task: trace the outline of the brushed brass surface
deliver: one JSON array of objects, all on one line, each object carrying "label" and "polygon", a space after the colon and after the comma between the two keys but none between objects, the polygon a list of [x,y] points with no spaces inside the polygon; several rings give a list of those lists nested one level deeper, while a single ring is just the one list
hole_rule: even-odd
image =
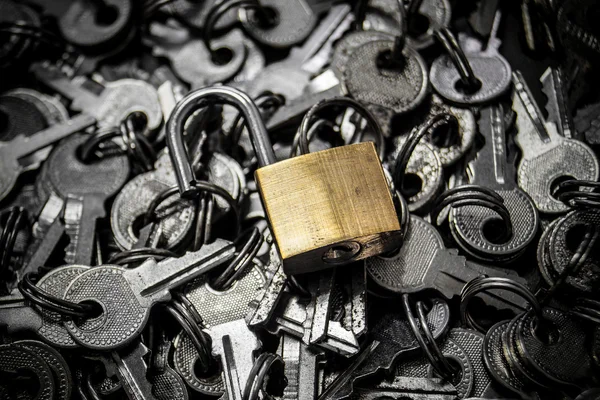
[{"label": "brushed brass surface", "polygon": [[362,250],[355,260],[386,251],[398,245],[401,240],[399,232],[400,226],[389,188],[373,143],[368,142],[334,148],[293,158],[258,169],[255,175],[266,212],[287,273],[307,272],[324,268],[323,262],[319,260],[330,246],[350,241],[361,243]]}]

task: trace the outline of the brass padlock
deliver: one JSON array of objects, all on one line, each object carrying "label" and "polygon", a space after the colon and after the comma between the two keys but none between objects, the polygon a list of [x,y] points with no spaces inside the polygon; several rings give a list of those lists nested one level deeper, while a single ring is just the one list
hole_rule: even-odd
[{"label": "brass padlock", "polygon": [[264,208],[287,274],[306,273],[348,263],[390,251],[398,247],[402,239],[402,233],[390,190],[373,143],[362,143],[339,147],[300,156],[276,163],[269,137],[257,107],[245,93],[233,88],[221,86],[201,89],[191,93],[179,102],[173,111],[167,125],[167,141],[182,196],[194,192],[195,179],[187,157],[180,132],[187,117],[196,109],[207,101],[215,100],[237,107],[244,117],[260,167],[255,174]]}]

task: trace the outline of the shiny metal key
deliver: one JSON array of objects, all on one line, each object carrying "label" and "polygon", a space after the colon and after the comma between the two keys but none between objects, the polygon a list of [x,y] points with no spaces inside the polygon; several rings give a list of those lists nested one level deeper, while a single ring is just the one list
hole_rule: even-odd
[{"label": "shiny metal key", "polygon": [[49,87],[70,100],[72,109],[83,112],[96,118],[99,125],[106,127],[118,126],[123,119],[129,114],[136,111],[144,113],[148,120],[148,127],[150,131],[157,129],[162,122],[163,117],[156,89],[147,82],[137,79],[123,79],[111,82],[94,83],[101,88],[100,95],[87,89],[79,82],[71,80],[55,67],[44,64],[33,64],[32,71],[36,78]]},{"label": "shiny metal key", "polygon": [[[222,367],[222,387],[230,400],[240,400],[254,363],[254,352],[260,349],[261,344],[254,332],[250,330],[244,319],[249,310],[248,303],[258,296],[260,292],[264,290],[266,281],[264,274],[259,267],[253,266],[229,288],[222,291],[218,291],[212,288],[204,276],[184,287],[183,293],[194,306],[206,325],[206,331],[212,339],[212,354],[219,359]],[[194,371],[194,367],[199,357],[189,338],[184,334],[180,334],[176,341],[174,357],[176,370],[181,374],[189,385],[196,388],[200,385],[200,380]]]},{"label": "shiny metal key", "polygon": [[168,301],[171,297],[170,290],[188,282],[220,265],[232,258],[235,250],[230,242],[218,239],[212,243],[205,245],[198,251],[185,253],[181,258],[166,259],[158,263],[153,259],[149,259],[137,268],[131,269],[108,265],[99,266],[80,275],[65,291],[64,299],[74,302],[88,301],[102,305],[102,314],[96,318],[90,318],[79,321],[67,320],[65,326],[76,342],[87,348],[99,350],[112,350],[126,345],[136,338],[144,328],[148,320],[150,309],[155,303]]},{"label": "shiny metal key", "polygon": [[[14,290],[9,296],[0,299],[0,326],[6,327],[8,334],[24,332],[30,332],[38,335],[46,342],[57,348],[73,349],[78,347],[63,325],[63,317],[57,312],[34,306],[29,304],[18,290]],[[86,266],[69,265],[56,268],[45,274],[36,284],[38,288],[53,296],[62,297],[64,291],[75,278],[90,268]]]},{"label": "shiny metal key", "polygon": [[571,178],[595,181],[599,178],[600,167],[598,161],[593,152],[588,146],[581,142],[561,136],[554,123],[545,121],[520,71],[514,71],[513,76],[514,89],[512,106],[517,115],[516,124],[518,131],[515,139],[522,152],[522,157],[518,167],[518,182],[520,187],[530,195],[539,211],[543,213],[554,214],[566,212],[569,207],[553,197],[552,192],[556,185],[565,179]]},{"label": "shiny metal key", "polygon": [[112,351],[107,357],[107,362],[114,364],[114,369],[123,389],[130,400],[160,400],[154,395],[153,386],[147,376],[148,366],[145,359],[150,350],[141,342],[139,341],[128,348],[117,351]]},{"label": "shiny metal key", "polygon": [[317,26],[301,47],[292,48],[289,56],[282,61],[270,64],[253,80],[241,85],[250,95],[254,97],[266,90],[281,94],[285,97],[288,102],[300,96],[312,76],[326,65],[333,43],[344,31],[350,27],[350,5],[340,4],[332,7],[328,14]]},{"label": "shiny metal key", "polygon": [[453,236],[463,249],[477,258],[487,261],[508,261],[520,256],[534,239],[538,229],[539,219],[536,207],[529,195],[517,186],[515,166],[509,162],[507,157],[506,134],[504,127],[504,112],[500,105],[491,105],[480,109],[479,130],[486,142],[469,166],[470,182],[493,190],[502,197],[510,215],[512,227],[512,237],[506,237],[500,217],[493,211],[486,207],[470,206],[455,208],[450,213],[450,224]]},{"label": "shiny metal key", "polygon": [[285,363],[284,373],[287,379],[287,385],[284,390],[283,399],[288,400],[313,400],[316,398],[318,386],[319,364],[324,355],[322,351],[315,350],[310,348],[299,340],[288,334],[282,334],[278,351]]},{"label": "shiny metal key", "polygon": [[96,120],[91,116],[83,114],[74,117],[70,120],[64,123],[54,125],[29,137],[18,136],[10,141],[0,143],[0,170],[2,173],[0,176],[0,200],[6,197],[13,189],[20,174],[32,167],[36,168],[38,166],[24,165],[20,162],[25,158],[41,149],[51,145],[70,135],[85,129],[95,124]]}]

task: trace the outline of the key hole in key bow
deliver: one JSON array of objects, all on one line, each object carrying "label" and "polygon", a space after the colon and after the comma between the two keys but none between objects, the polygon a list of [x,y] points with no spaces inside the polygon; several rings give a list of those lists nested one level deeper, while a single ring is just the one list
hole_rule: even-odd
[{"label": "key hole in key bow", "polygon": [[8,399],[17,398],[37,398],[42,388],[40,380],[32,370],[24,368],[18,368],[15,370],[8,369],[4,370],[0,370],[0,382],[11,382],[6,393]]},{"label": "key hole in key bow", "polygon": [[553,180],[550,186],[550,193],[552,197],[558,200],[556,194],[560,184],[567,181],[571,180],[575,180],[575,178],[569,175],[563,175],[558,177]]},{"label": "key hole in key bow", "polygon": [[479,79],[475,78],[477,80],[471,85],[467,85],[466,83],[459,79],[455,84],[455,88],[459,93],[468,95],[472,95],[479,91],[482,87],[482,83]]},{"label": "key hole in key bow", "polygon": [[102,4],[96,9],[95,20],[96,24],[100,26],[109,26],[115,23],[119,16],[119,11],[117,7],[109,4]]},{"label": "key hole in key bow", "polygon": [[588,227],[584,224],[575,224],[568,228],[565,235],[565,244],[570,253],[576,253],[585,236],[588,231]]},{"label": "key hole in key bow", "polygon": [[252,13],[251,18],[252,23],[264,29],[274,28],[275,26],[279,25],[280,21],[280,15],[278,11],[274,8],[269,6],[263,6],[260,10],[256,10]]},{"label": "key hole in key bow", "polygon": [[219,66],[223,66],[229,64],[233,60],[234,54],[233,50],[227,47],[221,47],[214,50],[211,55],[211,59],[214,64]]},{"label": "key hole in key bow", "polygon": [[78,303],[80,304],[89,306],[91,308],[90,313],[87,317],[89,319],[93,319],[98,318],[102,316],[104,312],[104,309],[100,303],[96,301],[92,300],[85,300]]},{"label": "key hole in key bow", "polygon": [[406,173],[402,182],[402,194],[406,197],[410,198],[417,195],[422,191],[423,187],[423,182],[422,178],[418,175],[414,173]]},{"label": "key hole in key bow", "polygon": [[436,125],[430,129],[431,140],[434,145],[440,148],[449,148],[460,144],[459,125],[458,119],[454,116],[449,116],[449,118]]},{"label": "key hole in key bow", "polygon": [[213,359],[212,361],[206,370],[199,357],[194,363],[193,370],[194,376],[199,379],[202,380],[208,379],[214,377],[220,377],[222,372],[222,367],[221,369],[220,363]]},{"label": "key hole in key bow", "polygon": [[531,321],[530,329],[533,336],[539,341],[544,344],[548,346],[556,345],[562,341],[562,336],[560,331],[556,325],[552,321],[544,320],[538,321],[535,319]]},{"label": "key hole in key bow", "polygon": [[431,23],[428,17],[419,13],[415,13],[417,14],[412,15],[408,23],[408,31],[410,36],[418,37],[426,34],[430,27]]},{"label": "key hole in key bow", "polygon": [[507,231],[506,226],[503,220],[499,218],[490,218],[483,223],[482,229],[482,233],[485,239],[491,243],[498,245],[506,243],[513,237],[509,236]]},{"label": "key hole in key bow", "polygon": [[[461,362],[452,355],[445,355],[446,359],[454,371],[452,376],[449,380],[452,385],[456,386],[463,380],[464,370],[463,366],[462,366]],[[444,379],[435,370],[431,370],[430,377],[440,378]]]}]

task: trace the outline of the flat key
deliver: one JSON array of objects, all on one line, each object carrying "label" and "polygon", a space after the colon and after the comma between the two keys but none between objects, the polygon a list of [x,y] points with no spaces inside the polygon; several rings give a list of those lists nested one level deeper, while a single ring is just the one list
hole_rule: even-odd
[{"label": "flat key", "polygon": [[[0,299],[0,326],[5,326],[9,334],[24,332],[29,332],[39,335],[41,339],[55,347],[65,349],[73,349],[78,347],[63,325],[63,318],[59,313],[29,305],[19,291],[15,290],[11,295]],[[36,284],[40,289],[49,294],[60,298],[73,280],[81,274],[90,268],[86,266],[69,265],[56,268],[45,274]]]},{"label": "flat key", "polygon": [[552,122],[556,127],[560,135],[568,139],[575,139],[576,131],[573,125],[573,120],[568,105],[566,84],[562,69],[549,67],[543,74],[540,79],[542,86],[542,92],[547,96],[546,110],[548,114],[547,122]]},{"label": "flat key", "polygon": [[281,339],[280,346],[278,351],[285,363],[284,372],[287,379],[287,387],[284,389],[283,400],[311,400],[316,399],[319,380],[318,379],[318,369],[319,359],[325,354],[313,350],[299,340],[290,335],[284,334]]},{"label": "flat key", "polygon": [[[390,372],[401,355],[410,354],[419,348],[418,343],[412,332],[408,322],[400,314],[388,311],[382,313],[370,332],[370,340],[353,360],[349,367],[337,377],[327,389],[320,395],[319,400],[341,400],[350,397],[357,383],[375,375],[381,370],[385,372]],[[447,303],[438,299],[433,299],[433,305],[427,316],[427,321],[434,338],[439,338],[447,329],[450,319],[450,311]]]},{"label": "flat key", "polygon": [[78,156],[78,149],[88,138],[84,136],[78,136],[69,139],[55,148],[48,160],[48,178],[52,186],[58,195],[66,201],[66,219],[70,224],[71,242],[67,250],[67,262],[82,265],[92,265],[96,238],[96,221],[106,216],[105,202],[119,190],[126,182],[129,176],[130,166],[126,155],[111,156],[92,163],[84,163]]},{"label": "flat key", "polygon": [[[372,279],[383,288],[397,294],[418,292],[427,289],[435,289],[448,299],[458,296],[467,282],[481,275],[508,277],[526,285],[526,280],[520,277],[513,271],[490,267],[469,261],[464,257],[458,255],[457,249],[445,249],[441,236],[433,226],[417,216],[411,215],[411,222],[402,247],[397,255],[390,257],[373,257],[366,260],[367,271]],[[487,293],[481,296],[486,303],[499,309],[512,309],[520,312],[524,311],[527,305],[525,301],[519,297],[508,293],[500,295],[492,293]]]},{"label": "flat key", "polygon": [[[486,230],[486,225],[497,221],[501,224],[499,216],[489,208],[476,206],[467,206],[453,209],[450,215],[452,233],[454,237],[464,250],[475,257],[489,262],[511,260],[521,256],[537,234],[539,219],[536,207],[529,195],[517,186],[515,169],[513,164],[508,161],[506,145],[506,133],[504,127],[504,113],[502,107],[494,105],[480,109],[479,130],[485,140],[485,144],[471,163],[469,167],[471,183],[483,186],[493,190],[504,199],[504,203],[509,213],[513,230],[512,237],[502,240],[501,233],[496,237],[489,237],[490,229]],[[501,232],[502,228],[495,230]]]},{"label": "flat key", "polygon": [[20,161],[26,157],[42,149],[55,143],[68,136],[85,129],[95,124],[96,120],[92,117],[84,114],[80,114],[67,122],[55,125],[28,137],[18,136],[10,141],[0,143],[0,169],[2,172],[0,179],[0,200],[4,199],[13,189],[19,176],[28,166],[24,166]]},{"label": "flat key", "polygon": [[154,394],[152,385],[147,376],[147,371],[148,367],[144,358],[150,350],[142,343],[138,342],[129,348],[124,349],[120,351],[111,351],[109,362],[114,363],[116,373],[127,396],[131,400],[159,400]]},{"label": "flat key", "polygon": [[87,348],[99,350],[113,350],[131,343],[143,330],[148,320],[150,309],[154,304],[171,300],[170,290],[188,282],[231,259],[236,251],[230,242],[218,239],[212,243],[205,245],[198,251],[187,253],[179,258],[169,258],[157,263],[154,259],[149,259],[135,269],[129,269],[108,265],[100,266],[84,273],[72,282],[65,292],[64,298],[73,302],[90,301],[101,304],[103,311],[99,318],[91,318],[80,321],[66,320],[65,326],[76,342]]},{"label": "flat key", "polygon": [[68,78],[56,68],[48,65],[34,64],[31,69],[37,79],[72,102],[71,108],[85,113],[94,117],[98,120],[98,124],[104,127],[118,126],[123,119],[129,114],[136,111],[144,113],[148,120],[148,129],[153,132],[161,125],[163,118],[157,91],[151,84],[138,79],[123,79],[112,82],[94,83],[102,87],[99,95],[87,89],[81,84]]},{"label": "flat key", "polygon": [[281,94],[289,101],[299,97],[309,82],[311,76],[324,67],[328,60],[329,54],[334,41],[340,37],[343,32],[350,27],[350,6],[343,4],[332,7],[330,11],[301,46],[292,48],[288,57],[282,61],[270,64],[253,80],[242,85],[250,95],[254,97],[266,90]]},{"label": "flat key", "polygon": [[588,146],[581,142],[561,136],[554,123],[545,121],[523,77],[519,71],[514,71],[513,76],[514,89],[512,109],[517,113],[516,124],[518,131],[515,139],[522,152],[522,157],[518,167],[518,183],[521,188],[530,195],[540,212],[551,214],[564,213],[569,209],[566,205],[553,197],[552,192],[555,185],[566,178],[596,181],[599,176],[600,166],[594,153]]}]

